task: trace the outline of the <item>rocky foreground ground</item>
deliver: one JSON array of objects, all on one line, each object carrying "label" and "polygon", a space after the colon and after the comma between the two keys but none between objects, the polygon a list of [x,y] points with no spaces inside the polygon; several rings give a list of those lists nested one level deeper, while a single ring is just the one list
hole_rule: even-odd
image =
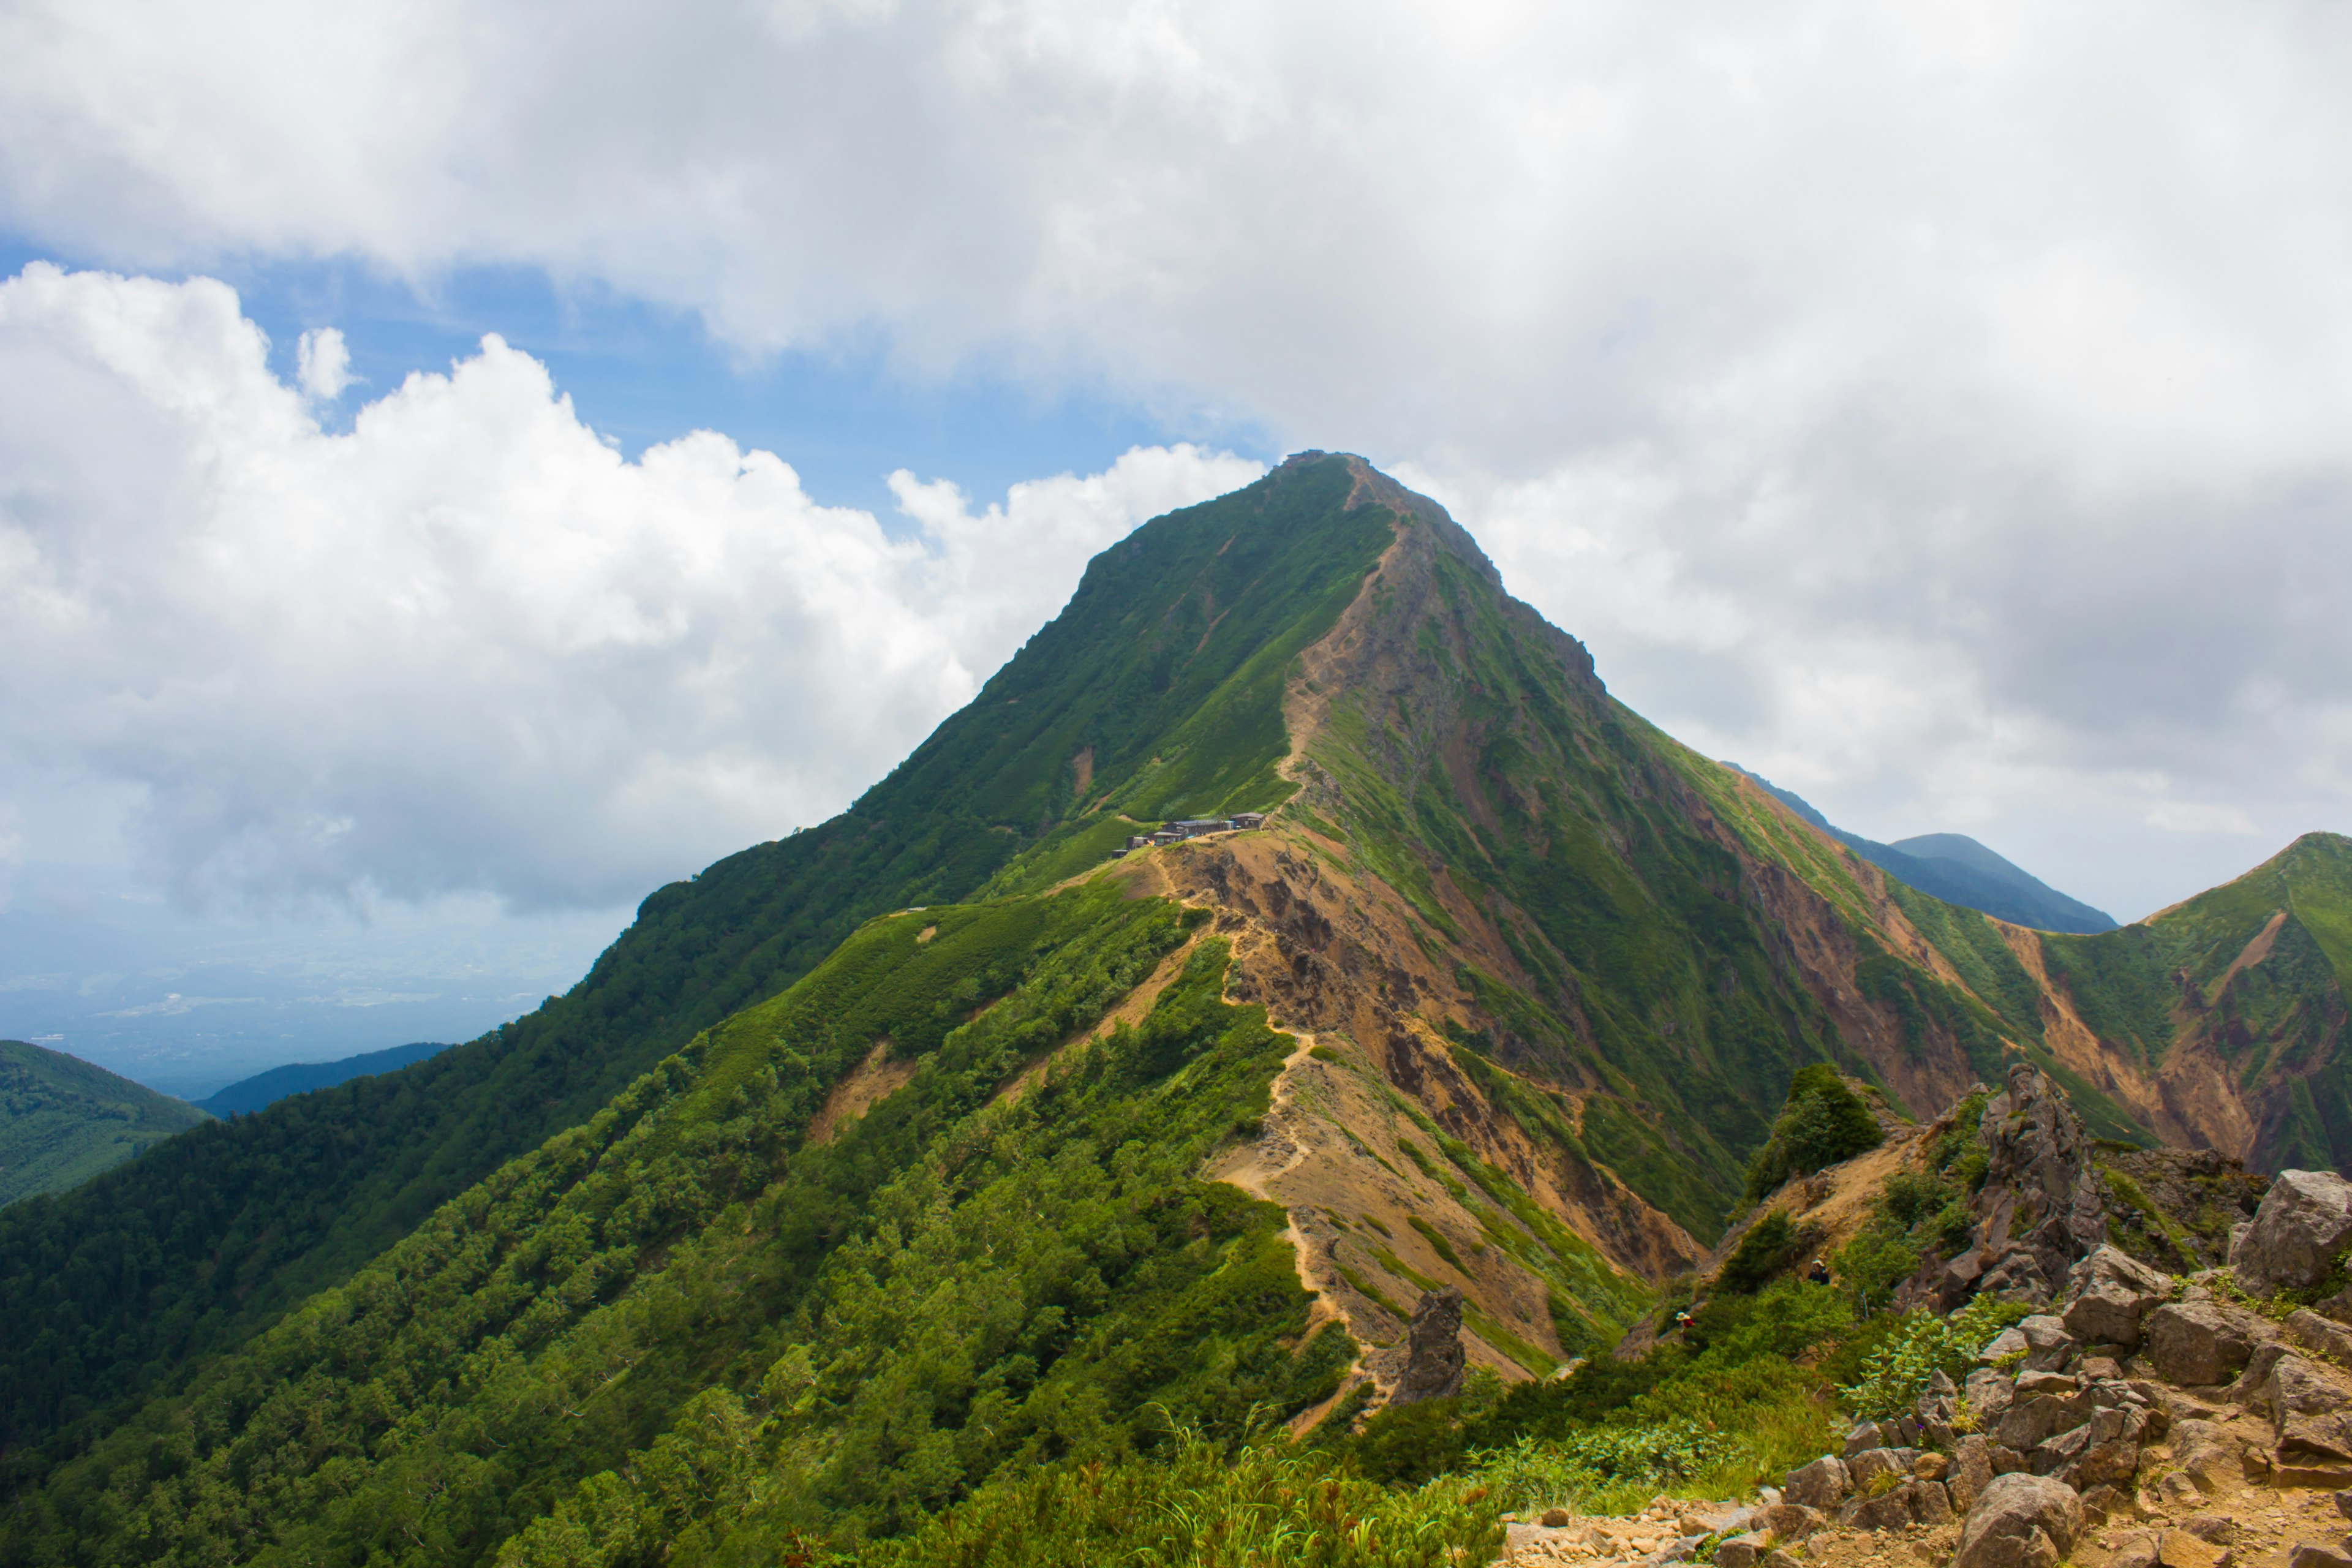
[{"label": "rocky foreground ground", "polygon": [[[2172,1276],[2092,1237],[2073,1177],[2050,1163],[1991,1196],[2001,1216],[1963,1267],[1964,1283],[1984,1275],[2018,1281],[2011,1297],[2041,1309],[1983,1346],[1960,1387],[1939,1375],[1901,1420],[1856,1426],[1843,1446],[1741,1501],[1660,1498],[1638,1515],[1595,1517],[1559,1512],[1512,1523],[1503,1562],[1513,1565],[1712,1563],[1723,1568],[1906,1563],[1977,1568],[2352,1568],[2352,1289],[2342,1288],[2352,1243],[2352,1184],[2330,1173],[2284,1172],[2230,1238],[2227,1267]],[[2039,1083],[2016,1079],[1986,1116],[2015,1128],[2032,1111],[2065,1143]]]}]

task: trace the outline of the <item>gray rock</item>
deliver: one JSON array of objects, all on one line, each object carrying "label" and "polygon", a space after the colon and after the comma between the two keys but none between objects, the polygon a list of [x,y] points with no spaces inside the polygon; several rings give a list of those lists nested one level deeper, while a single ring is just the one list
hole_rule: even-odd
[{"label": "gray rock", "polygon": [[1976,1498],[1993,1479],[1990,1443],[1982,1435],[1969,1435],[1958,1440],[1947,1482],[1951,1506],[1962,1515],[1969,1511]]},{"label": "gray rock", "polygon": [[2047,1478],[2013,1474],[1997,1477],[1975,1500],[1964,1526],[1951,1568],[2054,1568],[2070,1555],[2084,1524],[2080,1497],[2060,1481]]},{"label": "gray rock", "polygon": [[2339,1512],[2348,1520],[2352,1520],[2352,1490],[2338,1490],[2334,1495],[2334,1501]]},{"label": "gray rock", "polygon": [[2199,1539],[2216,1546],[2228,1546],[2237,1538],[2238,1527],[2234,1521],[2221,1515],[2203,1514],[2183,1520],[2179,1527]]},{"label": "gray rock", "polygon": [[1867,1531],[1902,1530],[1916,1521],[1915,1500],[1907,1488],[1899,1487],[1875,1496],[1856,1500],[1840,1514],[1840,1522],[1847,1528]]},{"label": "gray rock", "polygon": [[2025,1366],[2031,1371],[2060,1370],[2077,1347],[2078,1341],[2066,1328],[2062,1318],[2045,1314],[2028,1317],[2016,1325],[2030,1347]]},{"label": "gray rock", "polygon": [[2013,1399],[2014,1383],[2011,1378],[1990,1367],[1980,1367],[1970,1372],[1966,1381],[1963,1396],[1980,1427],[1995,1424],[2009,1408]]},{"label": "gray rock", "polygon": [[2154,1568],[2158,1560],[2159,1537],[2156,1531],[2135,1531],[2117,1539],[2107,1560],[2107,1568]]},{"label": "gray rock", "polygon": [[1409,1328],[1409,1354],[1407,1366],[1389,1404],[1400,1406],[1459,1394],[1466,1358],[1460,1339],[1464,1300],[1460,1289],[1449,1286],[1440,1290],[1425,1292],[1415,1306]]},{"label": "gray rock", "polygon": [[1849,1485],[1857,1490],[1865,1488],[1873,1478],[1883,1473],[1902,1477],[1909,1475],[1918,1454],[1917,1449],[1878,1447],[1864,1450],[1846,1459]]},{"label": "gray rock", "polygon": [[2012,1324],[1986,1343],[1976,1358],[1979,1363],[1990,1365],[2011,1355],[2022,1355],[2031,1348],[2024,1335]]},{"label": "gray rock", "polygon": [[2246,1442],[2233,1431],[2219,1423],[2193,1418],[2178,1422],[2171,1430],[2171,1446],[2176,1466],[2197,1488],[2210,1493],[2241,1482],[2246,1477]]},{"label": "gray rock", "polygon": [[2326,1276],[2337,1255],[2352,1243],[2352,1183],[2331,1172],[2285,1171],[2273,1178],[2249,1227],[2242,1236],[2234,1236],[2229,1259],[2241,1287],[2252,1294],[2266,1296],[2317,1284]]},{"label": "gray rock", "polygon": [[1932,1527],[1949,1522],[1955,1512],[1946,1484],[1921,1477],[1907,1483],[1904,1489],[1912,1498],[1914,1518],[1923,1525]]},{"label": "gray rock", "polygon": [[2067,1278],[2061,1317],[2067,1331],[2083,1342],[2110,1344],[2128,1349],[2138,1345],[2142,1315],[2170,1299],[2172,1280],[2110,1245],[2102,1244],[2076,1264]]},{"label": "gray rock", "polygon": [[2190,1386],[2210,1386],[2229,1382],[2249,1361],[2257,1337],[2242,1321],[2249,1315],[2214,1302],[2184,1301],[2166,1304],[2147,1314],[2142,1324],[2144,1355],[2161,1375],[2172,1383]]},{"label": "gray rock", "polygon": [[2021,1397],[2015,1401],[1990,1434],[1998,1446],[2026,1452],[2039,1447],[2053,1436],[2082,1425],[2096,1408],[2086,1394]]},{"label": "gray rock", "polygon": [[[2270,1385],[2273,1370],[2278,1360],[2293,1352],[2287,1345],[2275,1339],[2256,1343],[2245,1367],[2229,1392],[2229,1397],[2235,1403],[2270,1414],[2272,1408]],[[2267,1320],[2256,1319],[2256,1322],[2267,1327]]]},{"label": "gray rock", "polygon": [[1769,1535],[1758,1531],[1728,1537],[1717,1542],[1712,1558],[1717,1568],[1752,1568],[1772,1543]]},{"label": "gray rock", "polygon": [[2273,1368],[2270,1382],[2270,1398],[2279,1456],[2283,1462],[2352,1462],[2352,1398],[2304,1357],[2288,1354],[2281,1357]]},{"label": "gray rock", "polygon": [[2066,1373],[2057,1372],[2029,1370],[2021,1373],[2014,1381],[2013,1387],[2017,1394],[2064,1394],[2075,1392],[2079,1386],[2077,1379]]},{"label": "gray rock", "polygon": [[2305,1349],[2317,1353],[2352,1370],[2352,1331],[2310,1309],[2298,1309],[2286,1319],[2285,1328],[2288,1337]]},{"label": "gray rock", "polygon": [[1782,1501],[1759,1510],[1757,1525],[1783,1543],[1801,1542],[1826,1523],[1828,1516],[1821,1510]]},{"label": "gray rock", "polygon": [[1889,1446],[1882,1436],[1879,1425],[1872,1422],[1862,1422],[1853,1426],[1846,1436],[1841,1456],[1850,1462],[1859,1454],[1873,1449]]},{"label": "gray rock", "polygon": [[2105,1190],[2091,1159],[2091,1142],[2062,1092],[2029,1064],[2017,1063],[2007,1072],[2005,1091],[1988,1101],[1979,1125],[1989,1153],[1987,1177],[1978,1201],[1974,1242],[1982,1270],[1974,1286],[1981,1293],[2035,1303],[2047,1302],[2075,1263],[2106,1239]]},{"label": "gray rock", "polygon": [[2139,1445],[2131,1439],[2119,1437],[2088,1446],[2075,1461],[2060,1472],[2060,1479],[2085,1494],[2101,1488],[2120,1489],[2129,1485],[2137,1473],[2140,1454]]},{"label": "gray rock", "polygon": [[2352,1568],[2352,1556],[2336,1547],[2305,1543],[2294,1548],[2288,1560],[2288,1568]]},{"label": "gray rock", "polygon": [[1826,1456],[1786,1475],[1782,1489],[1785,1501],[1825,1512],[1833,1510],[1852,1489],[1844,1461],[1834,1457]]}]

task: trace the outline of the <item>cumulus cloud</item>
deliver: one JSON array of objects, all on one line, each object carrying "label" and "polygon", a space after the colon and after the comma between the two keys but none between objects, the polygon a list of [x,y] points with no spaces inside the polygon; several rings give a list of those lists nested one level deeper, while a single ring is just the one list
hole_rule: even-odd
[{"label": "cumulus cloud", "polygon": [[867,512],[817,505],[781,458],[698,432],[625,461],[579,420],[541,364],[492,336],[447,374],[415,374],[332,436],[266,366],[267,343],[226,287],[32,268],[0,286],[0,748],[17,765],[141,785],[138,841],[183,900],[265,903],[490,890],[522,907],[608,903],[837,809],[956,705],[1068,595],[1086,558],[1150,515],[1246,483],[1258,465],[1185,447],[1132,450],[1102,475],[1034,480],[977,513],[951,489],[899,477],[914,527],[895,535]]},{"label": "cumulus cloud", "polygon": [[417,276],[475,262],[536,267],[692,310],[746,353],[877,330],[916,371],[982,356],[1042,380],[1254,418],[1290,445],[1356,447],[1444,488],[1529,595],[1593,642],[1606,675],[1670,728],[1799,782],[1872,831],[1989,825],[2039,847],[2080,891],[2143,908],[2165,900],[2109,846],[2084,857],[2069,811],[2134,824],[2250,819],[2263,835],[2347,825],[2342,521],[2352,495],[2352,211],[2336,193],[2352,142],[2352,12],[2276,0],[1882,5],[1803,0],[1662,8],[1632,1],[1159,5],[1150,0],[817,0],[554,14],[527,2],[207,6],[27,0],[0,16],[0,213],[22,232],[131,265],[187,267],[221,254],[348,255]]},{"label": "cumulus cloud", "polygon": [[297,343],[297,382],[305,394],[316,401],[333,402],[352,384],[348,348],[340,329],[326,327],[303,331]]}]

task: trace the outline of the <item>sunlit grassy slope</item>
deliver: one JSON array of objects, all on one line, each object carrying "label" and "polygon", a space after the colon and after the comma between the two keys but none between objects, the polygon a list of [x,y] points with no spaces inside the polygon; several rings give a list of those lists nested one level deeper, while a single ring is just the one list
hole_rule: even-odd
[{"label": "sunlit grassy slope", "polygon": [[206,1121],[204,1111],[74,1058],[24,1042],[0,1040],[0,1206],[37,1194],[67,1190],[138,1154],[155,1142]]}]

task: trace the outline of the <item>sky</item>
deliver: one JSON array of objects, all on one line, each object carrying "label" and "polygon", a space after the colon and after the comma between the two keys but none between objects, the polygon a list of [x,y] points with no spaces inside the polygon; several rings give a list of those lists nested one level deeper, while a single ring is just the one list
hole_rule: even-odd
[{"label": "sky", "polygon": [[2130,920],[2246,870],[2307,829],[2352,830],[2352,15],[2321,5],[1348,5],[910,3],[157,5],[22,0],[0,13],[0,1026],[186,1093],[274,1062],[477,1033],[572,983],[653,887],[846,805],[1060,606],[1089,555],[1156,512],[1234,488],[1295,448],[1353,449],[1448,504],[1523,596],[1588,644],[1615,693],[1691,745],[1754,768],[1872,837],[1969,832],[2064,890]]}]

